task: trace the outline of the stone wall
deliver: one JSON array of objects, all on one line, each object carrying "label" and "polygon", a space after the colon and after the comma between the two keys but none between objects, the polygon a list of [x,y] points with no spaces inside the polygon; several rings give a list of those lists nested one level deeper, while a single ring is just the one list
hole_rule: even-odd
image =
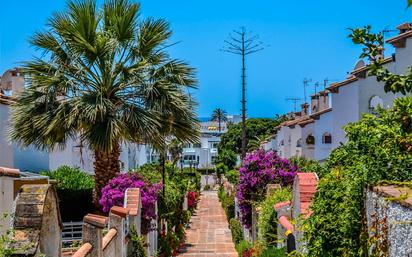
[{"label": "stone wall", "polygon": [[57,194],[53,186],[49,185],[23,185],[16,201],[13,220],[13,226],[14,234],[11,240],[11,248],[15,250],[15,256],[39,256],[43,254],[47,256],[55,256],[57,257],[61,255],[61,238],[62,224],[59,210]]},{"label": "stone wall", "polygon": [[391,257],[406,256],[412,256],[412,189],[408,187],[404,186],[388,185],[390,186],[380,186],[370,187],[367,191],[365,204],[370,246],[370,253],[379,254],[373,256],[387,256]]}]

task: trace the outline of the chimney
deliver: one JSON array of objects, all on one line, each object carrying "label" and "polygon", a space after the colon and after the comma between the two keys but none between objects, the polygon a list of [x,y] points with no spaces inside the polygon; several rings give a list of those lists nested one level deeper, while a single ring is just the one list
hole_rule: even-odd
[{"label": "chimney", "polygon": [[319,92],[318,109],[320,111],[322,111],[329,108],[329,91],[322,91],[320,92]]},{"label": "chimney", "polygon": [[316,94],[311,96],[311,103],[312,113],[315,113],[319,111],[319,94]]},{"label": "chimney", "polygon": [[401,34],[412,30],[412,23],[404,23],[396,27],[399,31],[399,34]]},{"label": "chimney", "polygon": [[301,106],[301,116],[307,116],[309,113],[309,104],[307,103],[303,103]]}]

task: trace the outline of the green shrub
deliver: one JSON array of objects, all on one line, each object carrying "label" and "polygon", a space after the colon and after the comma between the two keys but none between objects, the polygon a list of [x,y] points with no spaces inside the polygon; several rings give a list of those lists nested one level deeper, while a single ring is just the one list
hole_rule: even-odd
[{"label": "green shrub", "polygon": [[203,189],[206,191],[210,190],[211,188],[209,184],[206,184]]},{"label": "green shrub", "polygon": [[235,205],[234,196],[233,192],[230,196],[226,196],[224,199],[223,203],[223,207],[225,211],[228,220],[229,220],[235,217]]},{"label": "green shrub", "polygon": [[277,203],[291,200],[292,196],[291,188],[282,188],[282,189],[274,191],[271,195],[266,198],[263,202],[259,203],[258,208],[260,212],[257,227],[258,225],[258,238],[264,245],[269,246],[276,246],[279,239],[277,237],[277,215],[275,210],[273,206]]},{"label": "green shrub", "polygon": [[243,232],[241,223],[236,219],[235,218],[231,218],[229,222],[229,224],[231,231],[233,242],[236,244],[240,243],[243,239]]},{"label": "green shrub", "polygon": [[132,227],[130,231],[130,234],[131,246],[128,250],[127,257],[147,257],[146,247],[144,245],[144,239],[141,235],[140,237],[137,232],[135,227]]},{"label": "green shrub", "polygon": [[69,221],[81,221],[85,215],[93,211],[95,207],[92,202],[93,201],[94,177],[84,172],[79,169],[66,166],[62,166],[54,171],[44,171],[40,173],[43,175],[49,176],[50,179],[56,180],[56,190],[60,201],[59,203],[59,207],[62,219],[64,222]]},{"label": "green shrub", "polygon": [[243,240],[239,242],[235,247],[239,255],[239,257],[241,257],[243,252],[244,252],[251,248],[252,246],[253,245],[246,240]]},{"label": "green shrub", "polygon": [[266,249],[265,249],[260,256],[261,257],[285,257],[287,256],[285,248],[270,247]]},{"label": "green shrub", "polygon": [[152,183],[157,183],[162,181],[161,166],[157,164],[151,163],[147,163],[137,168],[130,171],[130,172],[135,173],[135,172],[142,176],[143,177],[145,181]]},{"label": "green shrub", "polygon": [[197,172],[203,175],[215,173],[217,171],[213,168],[197,168],[197,170],[196,168]]},{"label": "green shrub", "polygon": [[225,176],[231,184],[236,185],[238,181],[239,177],[239,175],[240,175],[238,170],[230,170],[225,173]]},{"label": "green shrub", "polygon": [[366,229],[364,223],[364,190],[367,185],[376,183],[381,180],[408,181],[412,179],[411,167],[412,161],[411,149],[412,130],[412,97],[407,97],[395,100],[394,108],[390,110],[381,110],[378,117],[371,115],[366,115],[358,122],[347,125],[345,129],[348,139],[346,144],[334,150],[324,166],[330,171],[320,179],[314,201],[311,207],[313,214],[305,223],[305,234],[309,256],[358,256],[367,254],[367,235],[363,234]]},{"label": "green shrub", "polygon": [[300,172],[314,172],[319,176],[317,177],[322,177],[325,172],[327,172],[327,169],[320,164],[317,160],[308,159],[301,157],[291,157],[289,159],[291,163],[298,167]]},{"label": "green shrub", "polygon": [[77,190],[82,189],[94,189],[94,180],[93,176],[89,175],[77,168],[66,166],[62,166],[54,171],[42,171],[40,175],[46,175],[51,179],[56,180],[57,184],[56,183],[56,188],[63,189]]}]

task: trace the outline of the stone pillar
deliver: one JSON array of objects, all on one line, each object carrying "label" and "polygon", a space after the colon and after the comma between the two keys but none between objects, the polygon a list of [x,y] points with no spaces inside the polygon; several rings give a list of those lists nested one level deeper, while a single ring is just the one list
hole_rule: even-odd
[{"label": "stone pillar", "polygon": [[124,207],[128,209],[129,209],[129,226],[132,227],[134,226],[138,234],[141,235],[141,204],[140,189],[138,188],[130,188],[126,190],[124,202]]},{"label": "stone pillar", "polygon": [[129,233],[129,211],[127,208],[117,207],[119,206],[115,206],[111,208],[109,216],[109,229],[113,228],[117,230],[117,235],[115,239],[115,248],[118,255],[115,256],[122,257],[126,257],[127,253],[127,245],[129,240],[125,238]]},{"label": "stone pillar", "polygon": [[89,243],[93,246],[90,252],[89,257],[103,257],[102,244],[103,234],[102,236],[102,231],[107,225],[107,218],[99,215],[88,214],[84,217],[83,232],[83,244]]}]

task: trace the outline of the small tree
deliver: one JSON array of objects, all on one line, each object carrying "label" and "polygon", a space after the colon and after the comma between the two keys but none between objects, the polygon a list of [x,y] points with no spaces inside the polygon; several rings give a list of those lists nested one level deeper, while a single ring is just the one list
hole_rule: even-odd
[{"label": "small tree", "polygon": [[220,108],[217,108],[213,111],[211,120],[213,121],[217,121],[218,123],[218,127],[220,133],[221,131],[221,123],[223,122],[227,122],[227,112],[224,110]]}]

